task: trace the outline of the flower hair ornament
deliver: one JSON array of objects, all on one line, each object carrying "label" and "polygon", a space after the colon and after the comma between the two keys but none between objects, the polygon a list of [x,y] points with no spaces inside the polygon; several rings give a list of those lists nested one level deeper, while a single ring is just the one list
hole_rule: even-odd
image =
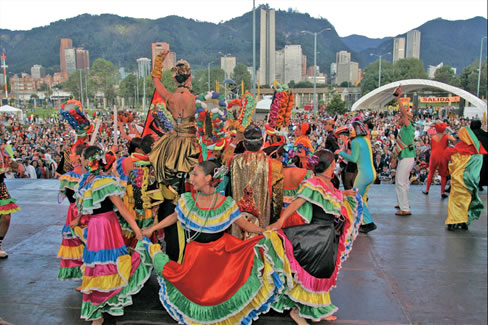
[{"label": "flower hair ornament", "polygon": [[100,171],[100,160],[102,160],[105,164],[105,159],[101,151],[97,151],[96,153],[87,159],[88,161],[88,165],[84,167],[91,173],[95,175],[99,175]]},{"label": "flower hair ornament", "polygon": [[229,170],[226,165],[222,165],[219,167],[214,169],[213,179],[223,179],[228,172]]}]

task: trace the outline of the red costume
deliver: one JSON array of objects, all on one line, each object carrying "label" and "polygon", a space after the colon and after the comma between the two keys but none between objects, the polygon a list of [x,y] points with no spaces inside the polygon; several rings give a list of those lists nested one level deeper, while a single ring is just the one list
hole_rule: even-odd
[{"label": "red costume", "polygon": [[[447,176],[449,176],[448,163],[448,159],[446,159],[445,151],[448,146],[448,135],[444,133],[439,141],[435,141],[435,135],[431,137],[431,145],[432,149],[429,166],[429,175],[428,173],[426,192],[428,192],[430,188],[431,183],[436,170],[438,170],[439,174],[441,177],[441,194],[445,193],[445,187],[447,180]],[[436,123],[435,127],[438,134],[443,133],[447,127],[447,123]]]}]

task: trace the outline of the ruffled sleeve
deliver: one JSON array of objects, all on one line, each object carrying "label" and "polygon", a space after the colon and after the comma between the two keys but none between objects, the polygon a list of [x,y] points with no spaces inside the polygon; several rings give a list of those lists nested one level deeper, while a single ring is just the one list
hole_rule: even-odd
[{"label": "ruffled sleeve", "polygon": [[301,218],[305,220],[308,224],[311,222],[313,215],[313,205],[316,205],[323,209],[325,213],[337,216],[341,216],[342,198],[342,194],[338,191],[335,193],[323,187],[320,181],[315,178],[311,178],[304,182],[302,186],[299,190],[296,197],[302,198],[306,201],[297,211]]},{"label": "ruffled sleeve", "polygon": [[105,175],[96,176],[90,184],[86,184],[86,180],[90,174],[86,172],[82,177],[75,190],[77,202],[76,203],[80,214],[93,214],[93,210],[101,208],[101,203],[110,196],[118,196],[123,197],[126,189],[121,185],[119,180],[113,176]]},{"label": "ruffled sleeve", "polygon": [[59,189],[61,193],[65,194],[66,196],[66,189],[74,190],[80,179],[81,175],[72,171],[66,173],[59,177],[60,185]]},{"label": "ruffled sleeve", "polygon": [[177,213],[178,220],[183,227],[196,231],[200,231],[206,233],[217,233],[225,230],[242,215],[234,199],[229,196],[212,210],[200,209],[196,204],[191,193],[184,193],[181,197],[175,210]]}]

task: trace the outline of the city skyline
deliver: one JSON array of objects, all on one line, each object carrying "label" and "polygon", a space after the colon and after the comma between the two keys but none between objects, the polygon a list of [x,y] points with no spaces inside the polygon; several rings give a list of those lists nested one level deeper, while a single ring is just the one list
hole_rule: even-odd
[{"label": "city skyline", "polygon": [[[353,34],[359,34],[372,38],[393,37],[418,27],[428,21],[439,17],[449,20],[461,20],[486,15],[487,9],[487,3],[483,0],[466,0],[461,3],[459,0],[374,0],[367,1],[353,0],[332,0],[325,2],[313,0],[303,0],[299,2],[291,0],[267,0],[265,1],[256,1],[256,7],[268,3],[271,9],[280,10],[295,10],[302,13],[306,13],[315,18],[325,18],[333,25],[340,36],[344,37]],[[71,18],[85,13],[94,14],[108,13],[135,18],[157,19],[170,15],[176,15],[201,21],[216,23],[227,21],[240,16],[252,10],[252,1],[240,1],[208,0],[204,6],[197,0],[181,0],[177,2],[164,2],[164,10],[153,10],[161,3],[154,0],[140,0],[135,7],[134,2],[122,0],[117,1],[111,0],[98,1],[92,0],[48,0],[40,2],[27,0],[0,0],[0,29],[21,30],[26,30],[47,25],[55,21]],[[55,10],[62,3],[64,10]],[[395,13],[400,13],[403,19],[399,19]]]}]

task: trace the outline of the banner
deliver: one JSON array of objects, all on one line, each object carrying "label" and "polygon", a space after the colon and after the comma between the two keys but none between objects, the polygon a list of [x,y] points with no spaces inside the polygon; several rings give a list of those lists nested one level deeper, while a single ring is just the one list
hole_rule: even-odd
[{"label": "banner", "polygon": [[143,137],[148,134],[155,134],[161,137],[163,133],[162,133],[161,129],[157,124],[152,115],[152,113],[151,106],[153,107],[153,110],[156,110],[156,104],[162,101],[164,101],[162,97],[159,94],[155,88],[151,101],[151,105],[150,107],[147,114],[146,120],[144,124],[144,128],[142,136]]},{"label": "banner", "polygon": [[460,102],[460,96],[453,96],[451,97],[420,97],[420,102],[425,103],[445,103]]}]

